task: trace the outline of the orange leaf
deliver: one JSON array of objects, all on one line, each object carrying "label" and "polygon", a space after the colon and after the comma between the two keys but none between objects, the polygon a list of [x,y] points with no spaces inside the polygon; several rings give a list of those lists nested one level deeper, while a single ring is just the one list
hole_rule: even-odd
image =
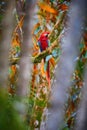
[{"label": "orange leaf", "polygon": [[48,13],[52,13],[56,15],[58,12],[53,8],[51,6],[44,2],[38,2],[39,7],[45,11],[50,12]]}]

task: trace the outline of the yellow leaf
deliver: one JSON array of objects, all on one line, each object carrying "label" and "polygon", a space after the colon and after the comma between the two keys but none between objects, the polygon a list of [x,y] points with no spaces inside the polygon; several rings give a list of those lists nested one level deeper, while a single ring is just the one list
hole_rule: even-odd
[{"label": "yellow leaf", "polygon": [[52,13],[56,15],[58,12],[53,8],[51,6],[44,2],[38,2],[38,6],[45,11],[46,11],[50,13]]}]

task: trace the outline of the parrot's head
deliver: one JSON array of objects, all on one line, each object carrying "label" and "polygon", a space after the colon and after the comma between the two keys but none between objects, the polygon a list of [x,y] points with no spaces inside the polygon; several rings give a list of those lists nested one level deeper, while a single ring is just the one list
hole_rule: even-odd
[{"label": "parrot's head", "polygon": [[40,37],[43,38],[48,38],[49,32],[46,32],[46,31],[42,33]]}]

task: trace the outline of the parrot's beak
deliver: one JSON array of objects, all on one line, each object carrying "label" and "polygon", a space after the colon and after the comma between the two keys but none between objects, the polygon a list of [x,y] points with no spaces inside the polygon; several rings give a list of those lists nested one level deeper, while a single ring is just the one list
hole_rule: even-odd
[{"label": "parrot's beak", "polygon": [[47,32],[46,37],[48,37],[49,33],[50,32]]}]

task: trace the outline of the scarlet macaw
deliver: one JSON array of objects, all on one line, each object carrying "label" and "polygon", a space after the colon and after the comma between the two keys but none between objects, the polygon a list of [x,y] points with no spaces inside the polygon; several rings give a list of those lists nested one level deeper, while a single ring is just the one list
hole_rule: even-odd
[{"label": "scarlet macaw", "polygon": [[[45,50],[49,47],[49,39],[48,38],[49,32],[43,32],[40,37],[38,41],[38,44],[41,52]],[[47,65],[46,70],[46,77],[49,85],[50,87],[50,78],[49,65],[49,61],[47,61],[47,63],[46,67]],[[46,58],[44,58],[44,65],[46,61]]]}]

